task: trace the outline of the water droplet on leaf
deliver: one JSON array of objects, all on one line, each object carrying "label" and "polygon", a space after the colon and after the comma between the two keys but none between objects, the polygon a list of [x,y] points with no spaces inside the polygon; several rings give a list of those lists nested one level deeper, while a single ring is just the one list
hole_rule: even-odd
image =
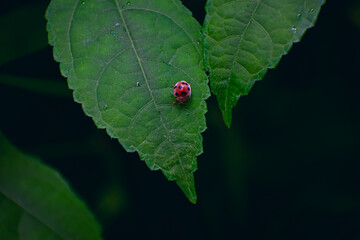
[{"label": "water droplet on leaf", "polygon": [[168,63],[168,65],[171,65],[175,57],[175,54],[170,60]]},{"label": "water droplet on leaf", "polygon": [[128,7],[131,3],[132,2],[127,2]]},{"label": "water droplet on leaf", "polygon": [[314,9],[312,7],[310,10],[310,13],[314,12]]},{"label": "water droplet on leaf", "polygon": [[291,32],[292,30],[295,34],[296,32],[296,27],[294,25],[291,29]]},{"label": "water droplet on leaf", "polygon": [[104,111],[108,109],[108,105],[105,104],[103,107],[103,109]]},{"label": "water droplet on leaf", "polygon": [[120,26],[120,23],[116,23],[115,25],[116,27]]},{"label": "water droplet on leaf", "polygon": [[137,87],[140,87],[141,85],[140,81],[139,83],[138,81],[136,84]]},{"label": "water droplet on leaf", "polygon": [[116,36],[116,32],[113,30],[111,30],[110,33],[114,38]]},{"label": "water droplet on leaf", "polygon": [[85,5],[86,4],[85,1],[81,1],[81,5]]}]

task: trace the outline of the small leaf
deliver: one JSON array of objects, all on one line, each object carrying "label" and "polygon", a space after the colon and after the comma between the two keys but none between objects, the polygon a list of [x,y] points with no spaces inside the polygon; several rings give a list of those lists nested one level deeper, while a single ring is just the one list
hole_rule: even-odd
[{"label": "small leaf", "polygon": [[22,154],[10,144],[0,132],[0,239],[14,240],[16,239],[35,240],[44,239],[55,240],[67,239],[72,240],[93,239],[91,240],[101,239],[99,227],[95,220],[84,204],[80,201],[70,189],[66,182],[53,170],[43,165],[35,158]]},{"label": "small leaf", "polygon": [[210,73],[210,83],[212,91],[217,95],[218,102],[225,122],[229,128],[231,124],[231,115],[232,109],[236,104],[240,97],[247,94],[257,80],[261,80],[264,76],[268,68],[274,68],[278,63],[282,55],[286,54],[289,50],[294,42],[299,41],[304,32],[313,25],[319,12],[321,6],[326,0],[248,0],[244,1],[224,0],[208,0],[206,8],[207,13],[204,24],[204,31],[205,35],[204,48],[206,58],[205,63],[207,69]]},{"label": "small leaf", "polygon": [[[98,128],[105,128],[110,136],[117,138],[127,151],[137,151],[140,157],[153,170],[161,169],[168,180],[175,180],[192,203],[196,202],[193,172],[197,169],[196,156],[202,153],[202,133],[206,127],[205,119],[206,105],[205,100],[209,95],[206,76],[202,68],[201,37],[199,24],[192,18],[188,10],[177,0],[160,0],[152,1],[144,0],[122,1],[114,0],[94,1],[52,0],[46,15],[48,21],[49,43],[54,46],[54,57],[60,64],[62,74],[67,77],[69,85],[74,91],[75,101],[81,103],[86,114],[92,117]],[[173,104],[174,98],[169,94],[173,91],[172,84],[184,80],[191,84],[192,98],[184,105]]]}]

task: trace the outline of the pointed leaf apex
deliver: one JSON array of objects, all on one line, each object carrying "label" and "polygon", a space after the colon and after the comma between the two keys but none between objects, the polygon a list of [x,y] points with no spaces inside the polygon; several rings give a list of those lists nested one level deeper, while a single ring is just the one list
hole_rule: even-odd
[{"label": "pointed leaf apex", "polygon": [[231,127],[232,117],[232,111],[230,110],[222,110],[222,113],[224,121],[227,127],[229,128]]},{"label": "pointed leaf apex", "polygon": [[314,25],[321,6],[326,1],[320,0],[304,1],[283,0],[251,1],[234,1],[213,0],[207,1],[206,10],[206,15],[203,28],[205,36],[204,42],[205,64],[205,69],[209,70],[211,90],[217,96],[220,109],[222,109],[225,123],[229,128],[231,123],[231,110],[236,104],[240,96],[247,95],[256,81],[261,80],[269,68],[275,68],[283,55],[287,54],[294,42],[298,42],[306,31],[306,30]]},{"label": "pointed leaf apex", "polygon": [[183,180],[177,180],[176,182],[177,184],[182,190],[191,203],[196,204],[197,200],[197,197],[195,188],[194,177],[192,173],[191,176],[188,176],[189,179]]}]

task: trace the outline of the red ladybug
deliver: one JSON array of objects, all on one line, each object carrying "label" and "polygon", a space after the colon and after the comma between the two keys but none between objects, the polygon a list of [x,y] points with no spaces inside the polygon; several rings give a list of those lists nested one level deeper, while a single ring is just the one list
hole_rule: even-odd
[{"label": "red ladybug", "polygon": [[172,103],[176,103],[177,100],[180,104],[184,104],[191,96],[191,89],[190,84],[189,84],[185,81],[179,81],[181,82],[177,82],[173,87],[174,87],[174,90],[172,94],[176,97],[174,102]]}]

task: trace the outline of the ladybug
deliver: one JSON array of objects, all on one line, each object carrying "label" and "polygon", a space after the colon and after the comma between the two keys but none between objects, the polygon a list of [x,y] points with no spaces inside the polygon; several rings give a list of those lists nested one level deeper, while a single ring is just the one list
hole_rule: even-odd
[{"label": "ladybug", "polygon": [[174,102],[172,103],[176,103],[177,100],[180,104],[184,104],[191,96],[191,89],[190,84],[185,81],[181,81],[172,86],[174,87],[173,93],[170,93],[176,97]]}]

